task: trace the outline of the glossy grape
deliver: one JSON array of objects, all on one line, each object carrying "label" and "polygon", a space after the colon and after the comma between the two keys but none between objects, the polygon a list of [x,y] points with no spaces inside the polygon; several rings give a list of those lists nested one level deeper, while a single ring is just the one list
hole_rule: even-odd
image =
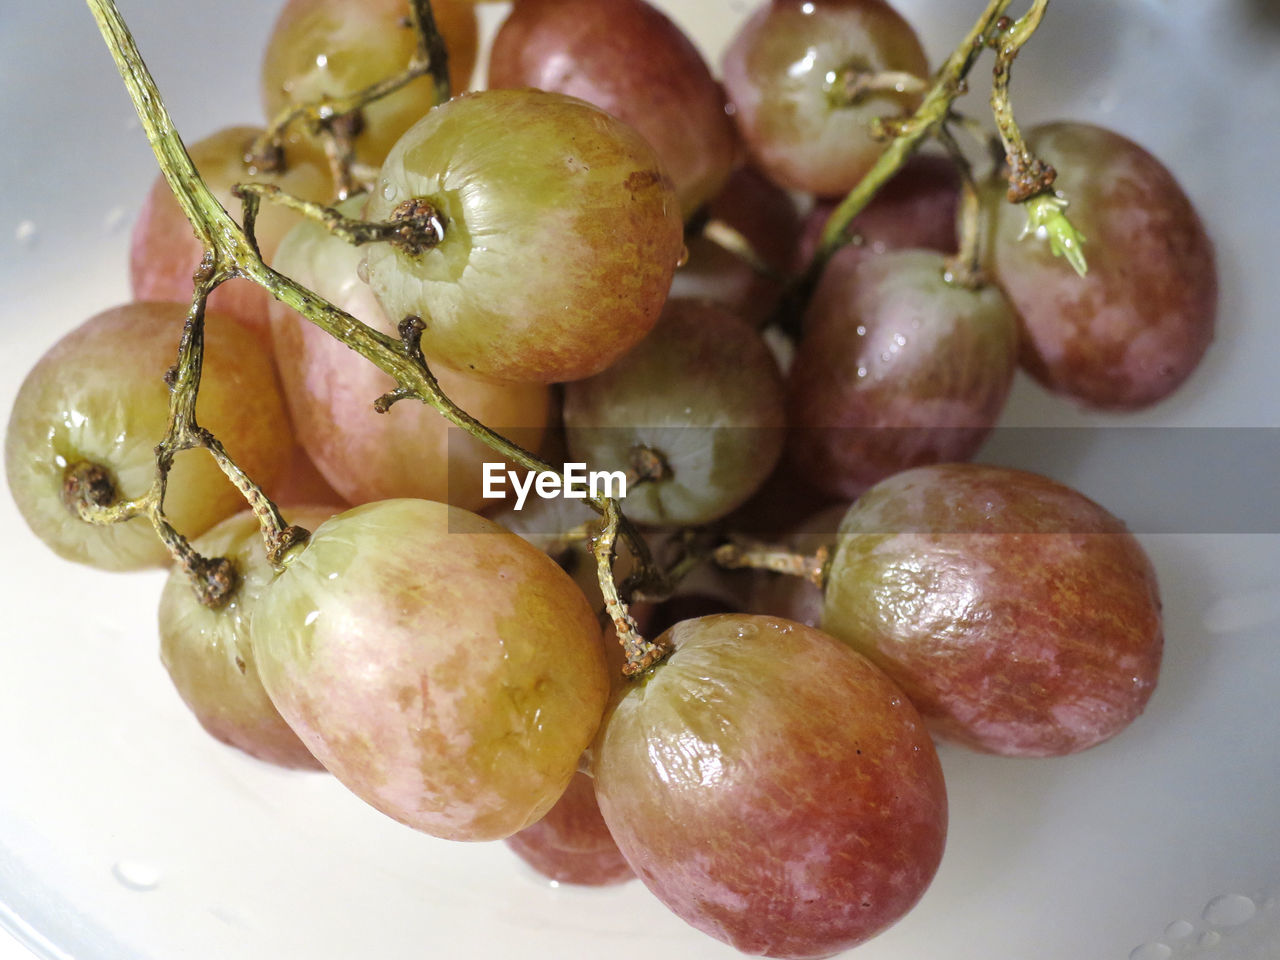
[{"label": "glossy grape", "polygon": [[399,141],[387,160],[365,215],[381,221],[408,199],[425,199],[442,215],[446,224],[444,242],[418,257],[381,243],[368,247],[367,278],[391,320],[415,314],[427,323],[421,342],[427,356],[467,373],[496,380],[546,382],[576,379],[601,371],[641,339],[656,321],[683,248],[680,208],[651,148],[633,130],[594,107],[563,95],[530,90],[504,90],[465,95],[431,112]]},{"label": "glossy grape", "polygon": [[[28,374],[17,394],[4,443],[7,481],[23,517],[34,532],[62,557],[107,569],[122,570],[168,563],[169,556],[148,520],[142,517],[106,526],[84,522],[64,504],[63,491],[68,472],[83,461],[106,468],[119,500],[145,496],[156,475],[154,447],[166,434],[170,395],[163,376],[177,359],[177,347],[187,307],[177,303],[133,303],[99,313],[56,343]],[[196,411],[199,423],[217,436],[243,469],[259,483],[272,483],[289,461],[294,443],[274,373],[251,332],[229,316],[206,315],[203,375]],[[244,499],[206,452],[192,449],[175,457],[164,505],[169,520],[183,535],[196,536],[243,507]]]},{"label": "glossy grape", "polygon": [[829,572],[822,626],[876,662],[902,687],[937,733],[983,751],[1007,755],[1044,756],[1077,752],[1117,734],[1139,715],[1155,687],[1163,647],[1159,597],[1153,569],[1139,544],[1119,520],[1081,494],[1044,477],[998,467],[954,464],[922,468],[891,477],[862,496],[841,523],[839,546]]},{"label": "glossy grape", "polygon": [[[281,303],[272,303],[272,330],[277,362],[297,437],[335,491],[352,504],[409,496],[446,501],[472,510],[483,506],[482,463],[502,461],[489,447],[453,426],[425,402],[401,401],[381,415],[374,410],[373,401],[396,386],[391,377]],[[277,268],[378,331],[393,337],[397,334],[370,289],[356,274],[363,253],[314,221],[304,221],[285,238],[277,258]],[[438,364],[432,369],[446,395],[473,416],[529,449],[538,450],[552,402],[548,388],[538,384],[495,384],[477,380]],[[357,198],[338,207],[348,214],[365,201]]]},{"label": "glossy grape", "polygon": [[649,676],[629,686],[605,720],[594,749],[597,797],[611,833],[640,878],[658,898],[690,924],[746,953],[783,957],[824,957],[860,943],[896,921],[917,901],[937,869],[945,840],[947,806],[941,768],[922,720],[903,694],[870,662],[813,628],[775,618],[723,614],[679,623],[661,638],[675,649]]},{"label": "glossy grape", "polygon": [[[327,97],[349,95],[386,79],[407,67],[418,45],[407,0],[287,0],[267,41],[261,72],[261,98],[266,117],[272,121],[288,106],[312,103]],[[356,159],[368,165],[379,165],[399,137],[434,105],[435,91],[431,78],[425,75],[363,108],[356,143]],[[468,90],[477,55],[478,29],[474,8],[458,0],[432,0],[432,12],[448,51],[450,79],[454,94]],[[292,138],[322,152],[323,145],[297,123],[289,130]]]},{"label": "glossy grape", "polygon": [[[260,759],[288,767],[320,769],[320,765],[278,713],[260,682],[248,624],[263,590],[275,576],[267,560],[258,520],[247,510],[220,523],[192,544],[205,558],[225,557],[233,562],[237,576],[237,586],[225,604],[213,610],[200,603],[186,574],[175,567],[167,580],[159,602],[160,657],[180,696],[209,734]],[[328,508],[304,507],[285,509],[288,521],[312,530],[337,511]]]},{"label": "glossy grape", "polygon": [[724,94],[695,46],[667,16],[644,0],[521,0],[495,35],[489,63],[488,85],[492,88],[530,87],[559,92],[591,102],[634,127],[651,144],[673,182],[686,218],[718,193],[734,168],[739,150],[736,128],[725,112]]},{"label": "glossy grape", "polygon": [[805,331],[789,375],[789,456],[811,482],[833,495],[852,498],[882,478],[913,465],[966,459],[974,454],[998,419],[1008,395],[1016,365],[1018,327],[1011,307],[995,285],[974,290],[946,281],[947,260],[936,252],[904,249],[869,257],[848,249],[831,261],[806,314]]},{"label": "glossy grape", "polygon": [[901,71],[923,78],[929,72],[926,57],[913,28],[883,0],[776,0],[762,6],[745,22],[723,56],[724,86],[735,111],[733,115],[757,165],[782,186],[826,196],[846,194],[861,178],[885,147],[872,137],[869,125],[874,118],[909,113],[918,105],[920,95],[888,91],[868,94],[851,106],[833,102],[842,74],[849,69],[872,72]]},{"label": "glossy grape", "polygon": [[[640,522],[668,525],[706,523],[730,512],[757,489],[777,463],[783,437],[782,387],[775,362],[755,330],[711,303],[671,299],[656,330],[630,354],[598,376],[566,386],[564,415],[571,456],[596,471],[633,471],[624,507],[628,516]],[[657,475],[640,482],[648,467],[636,456],[644,451],[659,462]]]},{"label": "glossy grape", "polygon": [[544,815],[564,791],[598,725],[608,689],[598,623],[577,586],[543,553],[490,521],[457,508],[422,500],[386,500],[354,508],[321,525],[260,599],[251,622],[251,638],[264,687],[286,721],[324,766],[361,798],[391,817],[435,836],[460,840],[500,839],[526,827]]},{"label": "glossy grape", "polygon": [[[138,300],[191,301],[194,272],[205,253],[163,176],[157,176],[139,213],[132,234],[129,265],[132,294]],[[266,173],[244,160],[261,130],[252,126],[228,127],[190,145],[188,150],[197,168],[218,201],[240,222],[242,204],[231,191],[237,183],[258,182],[274,184],[287,192],[315,201],[326,201],[332,192],[330,178],[321,157],[300,148],[286,151],[287,169],[280,173]],[[257,332],[264,343],[269,342],[268,309],[271,297],[265,289],[246,279],[232,279],[222,284],[209,298],[209,308],[235,317]],[[269,264],[283,236],[299,219],[297,214],[277,205],[264,203],[255,224],[255,236],[262,254]]]},{"label": "glossy grape", "polygon": [[508,838],[505,842],[526,863],[548,879],[561,883],[594,886],[622,883],[633,878],[634,873],[619,850],[601,816],[591,777],[580,772],[575,774],[564,794],[541,820]]},{"label": "glossy grape", "polygon": [[1061,121],[1028,131],[1028,143],[1038,156],[1059,171],[1055,186],[1071,202],[1066,214],[1085,240],[1088,275],[1079,278],[1064,260],[1054,257],[1047,242],[1021,237],[1026,221],[1024,213],[995,196],[998,212],[992,259],[994,271],[1022,319],[1024,367],[1045,386],[1088,406],[1109,409],[1138,409],[1165,398],[1191,375],[1214,336],[1218,283],[1213,246],[1193,205],[1169,171],[1146,150],[1115,132],[1084,124]]}]

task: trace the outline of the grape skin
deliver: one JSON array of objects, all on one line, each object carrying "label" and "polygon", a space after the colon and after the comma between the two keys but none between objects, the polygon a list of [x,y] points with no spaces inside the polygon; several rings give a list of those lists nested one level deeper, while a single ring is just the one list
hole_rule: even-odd
[{"label": "grape skin", "polygon": [[602,108],[635,128],[651,144],[674,183],[686,219],[721,190],[737,162],[739,150],[736,128],[726,114],[724,95],[696,47],[667,16],[643,0],[523,0],[506,19],[494,39],[489,62],[489,88],[535,87],[577,97]]},{"label": "grape skin", "polygon": [[577,379],[598,373],[642,339],[655,323],[683,248],[682,223],[675,195],[651,148],[631,129],[597,108],[563,95],[530,90],[500,90],[464,95],[432,111],[400,139],[382,167],[380,183],[365,212],[368,219],[385,220],[402,201],[418,197],[435,205],[447,224],[443,243],[418,258],[381,242],[368,247],[367,277],[390,319],[419,315],[426,323],[421,345],[425,354],[458,370],[491,380],[545,383]]},{"label": "grape skin", "polygon": [[1052,253],[1047,242],[1021,237],[1027,220],[1022,210],[1003,201],[1003,190],[987,199],[998,206],[990,264],[1022,320],[1022,366],[1043,385],[1084,405],[1101,409],[1132,410],[1155,404],[1179,387],[1197,366],[1213,337],[1217,310],[1218,280],[1213,246],[1193,205],[1169,171],[1145,149],[1115,132],[1085,124],[1062,121],[1028,130],[1027,141],[1036,155],[1059,171],[1054,187],[1069,199],[1068,217],[1083,237],[1089,272],[1083,279]]},{"label": "grape skin", "polygon": [[1155,687],[1164,643],[1155,573],[1142,548],[1116,517],[1072,489],[1034,474],[992,466],[946,464],[900,473],[865,493],[843,519],[827,583],[822,627],[873,660],[903,688],[936,733],[981,751],[1009,756],[1058,756],[1086,749],[1119,733],[1140,714]]},{"label": "grape skin", "polygon": [[764,5],[744,23],[723,57],[724,83],[738,126],[756,164],[781,186],[834,197],[852,190],[885,147],[870,137],[871,120],[911,112],[919,104],[919,94],[874,93],[852,106],[833,106],[829,100],[829,79],[853,65],[869,71],[903,71],[923,78],[928,75],[928,63],[916,33],[894,9],[880,0],[778,0]]},{"label": "grape skin", "polygon": [[[212,610],[198,600],[187,575],[175,566],[164,586],[158,612],[161,660],[185,703],[210,735],[264,761],[298,769],[322,769],[279,714],[260,683],[248,625],[260,595],[275,575],[268,563],[257,517],[247,510],[225,520],[192,543],[203,556],[230,558],[237,571],[237,587],[224,605]],[[317,526],[337,511],[323,507],[287,508],[287,520],[309,529]]]},{"label": "grape skin", "polygon": [[[432,407],[416,400],[401,401],[381,415],[374,410],[373,401],[394,388],[394,379],[280,302],[271,306],[274,353],[298,439],[335,490],[351,505],[401,496],[447,501],[471,510],[494,502],[483,500],[482,463],[501,459],[486,445],[456,428]],[[356,274],[363,252],[311,220],[300,222],[282,242],[275,267],[378,331],[394,338],[398,334],[367,285]],[[541,384],[495,384],[468,377],[438,363],[432,370],[446,396],[477,419],[530,450],[539,449],[551,408],[550,390]],[[346,215],[353,215],[366,199],[354,198],[338,206]]]},{"label": "grape skin", "polygon": [[[58,341],[28,373],[15,400],[4,442],[7,481],[25,521],[43,541],[64,558],[110,570],[126,570],[166,564],[171,558],[145,517],[109,525],[91,525],[72,513],[61,499],[66,469],[83,460],[108,468],[122,500],[147,493],[156,474],[154,447],[167,432],[170,394],[163,377],[174,361],[188,305],[177,303],[131,303],[99,313]],[[244,470],[261,483],[271,483],[288,464],[294,443],[274,372],[250,331],[229,316],[206,315],[203,378],[196,410],[199,423],[214,433]],[[178,455],[169,476],[165,507],[169,520],[183,535],[196,536],[243,507],[244,499],[205,451],[193,450]]]},{"label": "grape skin", "polygon": [[940,764],[920,717],[902,693],[870,662],[813,628],[778,619],[734,614],[683,621],[658,639],[675,651],[615,703],[595,743],[593,769],[601,812],[621,850],[646,886],[682,919],[745,953],[782,957],[824,957],[856,945],[895,922],[917,901],[938,868],[946,832],[947,806]]},{"label": "grape skin", "polygon": [[1003,411],[1015,373],[1018,346],[1016,318],[1007,300],[995,285],[974,290],[946,281],[947,259],[933,251],[901,250],[869,255],[847,247],[830,262],[807,310],[805,328],[788,380],[789,455],[796,470],[829,494],[850,499],[896,471],[926,463],[967,459],[976,452]]},{"label": "grape skin", "polygon": [[[326,97],[348,95],[394,75],[408,66],[417,46],[406,0],[287,0],[267,40],[261,71],[260,94],[265,116],[273,120],[288,106],[315,102]],[[435,104],[433,79],[425,75],[360,110],[360,129],[355,141],[356,160],[374,167],[382,162],[397,139]],[[450,84],[455,94],[469,88],[477,54],[478,26],[474,8],[457,0],[432,0],[432,13],[448,51]],[[296,123],[289,130],[289,141],[324,155],[322,140]]]},{"label": "grape skin", "polygon": [[780,455],[784,423],[781,379],[771,354],[756,331],[712,303],[672,299],[652,335],[613,367],[593,378],[566,386],[564,416],[571,456],[594,470],[629,470],[636,447],[647,447],[665,460],[664,476],[644,482],[628,482],[625,510],[636,521],[665,525],[706,523],[726,514],[752,495],[769,474]]},{"label": "grape skin", "polygon": [[507,846],[538,873],[556,882],[592,886],[602,886],[626,882],[634,877],[634,873],[619,850],[600,814],[592,779],[581,771],[574,775],[567,790],[545,817],[505,840]]},{"label": "grape skin", "polygon": [[384,500],[349,510],[320,526],[263,595],[251,621],[251,639],[264,686],[278,710],[320,762],[354,793],[387,815],[434,836],[457,840],[503,839],[543,817],[564,791],[599,723],[609,689],[597,620],[576,585],[544,554],[503,528],[469,512],[427,500]]}]

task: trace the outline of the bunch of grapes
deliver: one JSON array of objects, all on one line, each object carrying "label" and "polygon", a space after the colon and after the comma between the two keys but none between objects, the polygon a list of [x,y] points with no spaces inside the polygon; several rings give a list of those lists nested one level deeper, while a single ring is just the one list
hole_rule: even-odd
[{"label": "bunch of grapes", "polygon": [[[771,0],[742,25],[716,75],[678,25],[644,0],[516,0],[487,52],[483,91],[464,92],[479,52],[475,10],[463,0],[288,0],[268,41],[261,75],[265,127],[232,126],[182,151],[157,97],[137,96],[164,170],[136,222],[130,262],[135,302],[103,311],[52,347],[21,386],[4,440],[7,482],[28,525],[62,557],[112,570],[174,564],[160,603],[161,658],[183,699],[210,734],[269,763],[329,772],[371,806],[414,829],[452,840],[500,840],[553,880],[596,885],[639,879],[679,917],[747,953],[820,958],[863,942],[903,917],[925,892],[944,854],[948,804],[933,736],[1005,756],[1058,756],[1117,735],[1142,711],[1157,681],[1163,638],[1158,590],[1149,560],[1121,522],[1084,496],[1041,475],[968,463],[1001,415],[1019,365],[1052,390],[1094,409],[1131,410],[1162,400],[1189,376],[1212,339],[1217,289],[1212,247],[1191,204],[1160,161],[1119,133],[1067,121],[1019,131],[1008,95],[1010,64],[1045,12],[1043,0],[1015,21],[996,0],[935,74],[911,25],[884,0]],[[955,105],[975,60],[995,50],[995,133],[985,133]],[[89,0],[134,87],[150,83],[109,0]],[[566,490],[575,462],[627,493]],[[558,499],[528,476],[564,465]]]}]

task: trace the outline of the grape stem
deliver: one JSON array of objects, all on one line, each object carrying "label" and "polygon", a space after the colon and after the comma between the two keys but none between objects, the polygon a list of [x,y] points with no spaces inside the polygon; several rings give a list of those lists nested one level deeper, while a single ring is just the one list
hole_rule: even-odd
[{"label": "grape stem", "polygon": [[665,655],[664,649],[641,636],[638,625],[621,599],[614,581],[612,569],[615,553],[615,541],[622,518],[617,502],[611,499],[606,502],[600,531],[591,541],[591,549],[596,561],[598,574],[606,609],[626,657],[622,673],[629,677],[637,676],[650,668]]},{"label": "grape stem", "polygon": [[[418,399],[510,461],[534,472],[551,471],[549,464],[471,417],[445,395],[419,352],[403,340],[380,333],[265,264],[251,236],[260,196],[252,191],[245,192],[245,230],[224,209],[201,178],[176,131],[153,78],[113,0],[86,0],[121,74],[167,182],[207,253],[196,279],[196,293],[181,344],[171,398],[171,430],[156,455],[164,472],[173,454],[198,433],[200,445],[207,446],[259,513],[270,554],[283,554],[277,542],[288,530],[273,503],[245,476],[211,435],[195,426],[194,413],[203,347],[203,304],[210,290],[225,279],[238,276],[258,283],[279,300],[389,374],[397,382],[396,396]],[[636,583],[661,589],[666,576],[654,562],[644,539],[611,499],[587,498],[587,504],[610,520],[610,550],[615,533],[623,536],[636,560]],[[414,0],[412,6],[419,31],[435,36],[428,46],[438,92],[448,92],[442,47],[427,0]],[[131,516],[151,505],[146,497]],[[162,501],[164,474],[158,479]],[[611,579],[601,588],[615,588]]]},{"label": "grape stem", "polygon": [[715,549],[713,558],[717,565],[727,569],[757,569],[804,578],[821,589],[825,586],[830,564],[830,550],[822,546],[812,555],[799,554],[782,547],[753,544],[727,543]]},{"label": "grape stem", "polygon": [[946,277],[947,281],[971,289],[977,289],[985,285],[986,279],[981,264],[981,249],[983,213],[979,190],[972,166],[959,146],[947,125],[938,126],[936,135],[947,151],[960,174],[961,187],[959,207],[957,214],[958,250],[956,255],[948,259]]}]

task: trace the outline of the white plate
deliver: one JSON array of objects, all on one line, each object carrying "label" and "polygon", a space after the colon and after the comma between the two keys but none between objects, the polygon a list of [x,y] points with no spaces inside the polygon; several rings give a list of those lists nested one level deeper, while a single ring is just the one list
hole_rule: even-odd
[{"label": "white plate", "polygon": [[[158,662],[153,611],[161,576],[99,574],[57,561],[30,536],[6,496],[0,511],[0,921],[40,953],[89,959],[490,957],[725,957],[733,952],[684,927],[636,884],[601,892],[551,888],[520,867],[502,845],[458,846],[413,834],[361,805],[328,778],[274,771],[206,738],[183,709]],[[1161,578],[1167,609],[1167,659],[1160,687],[1145,715],[1119,739],[1071,759],[1020,763],[942,749],[953,809],[949,848],[939,875],[920,906],[890,932],[855,952],[861,960],[1073,960],[1135,956],[1278,956],[1277,909],[1265,897],[1280,888],[1280,739],[1275,702],[1280,686],[1280,535],[1145,534]],[[1217,242],[1223,286],[1219,339],[1191,383],[1167,404],[1133,419],[1087,417],[1020,382],[1009,424],[1254,427],[1259,441],[1280,426],[1277,238],[1280,192],[1274,181],[1280,77],[1280,13],[1274,0],[1060,0],[1016,67],[1014,91],[1024,120],[1067,116],[1110,124],[1151,147],[1175,172],[1200,207]],[[0,409],[7,410],[20,379],[48,344],[90,314],[124,299],[127,228],[154,171],[143,136],[86,8],[72,1],[0,7],[0,184]],[[260,41],[276,6],[259,0],[124,0],[123,6],[184,134],[192,140],[230,122],[258,120],[255,73]],[[1137,461],[1098,435],[1038,453],[1040,468],[1110,504],[1155,501],[1193,467],[1212,477],[1193,435],[1167,462]],[[980,0],[903,0],[901,6],[939,57],[979,12]],[[731,0],[665,0],[664,5],[714,54],[748,5]],[[1276,472],[1259,472],[1242,496],[1274,505]],[[1165,530],[1191,529],[1198,503],[1175,503]],[[1252,920],[1243,900],[1209,902],[1224,894],[1247,894],[1257,903]],[[1199,503],[1213,504],[1215,488],[1202,488]]]}]

